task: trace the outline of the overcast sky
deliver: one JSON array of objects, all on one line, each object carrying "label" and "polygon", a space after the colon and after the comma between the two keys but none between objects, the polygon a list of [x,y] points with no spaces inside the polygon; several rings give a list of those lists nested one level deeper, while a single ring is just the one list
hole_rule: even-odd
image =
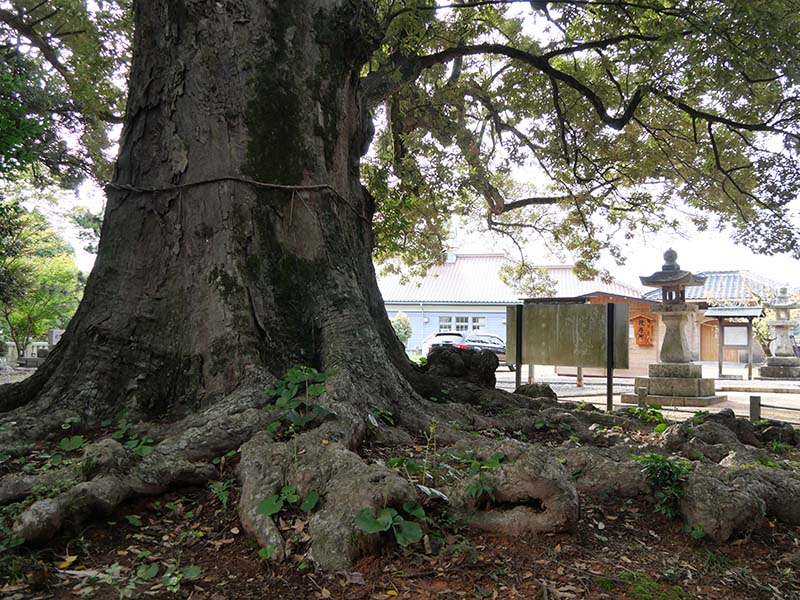
[{"label": "overcast sky", "polygon": [[[696,272],[714,270],[747,270],[773,280],[777,283],[800,289],[800,261],[785,254],[772,256],[756,255],[748,249],[733,242],[729,235],[719,232],[708,231],[701,233],[695,232],[689,235],[666,232],[649,236],[645,241],[638,237],[629,243],[626,265],[619,267],[610,259],[602,264],[621,282],[640,287],[639,276],[648,275],[661,269],[664,262],[663,254],[671,246],[678,254],[678,262],[683,269]],[[461,240],[453,242],[457,252],[506,252],[515,258],[519,254],[506,243],[496,242],[487,235],[468,234],[458,236]],[[528,260],[540,264],[560,263],[533,245],[526,248]]]}]

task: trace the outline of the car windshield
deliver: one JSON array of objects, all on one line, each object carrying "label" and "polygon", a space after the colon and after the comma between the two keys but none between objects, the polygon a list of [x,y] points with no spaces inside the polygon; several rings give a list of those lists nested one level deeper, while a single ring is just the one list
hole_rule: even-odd
[{"label": "car windshield", "polygon": [[442,333],[436,335],[432,341],[435,343],[442,342],[453,342],[462,340],[462,335],[457,333]]}]

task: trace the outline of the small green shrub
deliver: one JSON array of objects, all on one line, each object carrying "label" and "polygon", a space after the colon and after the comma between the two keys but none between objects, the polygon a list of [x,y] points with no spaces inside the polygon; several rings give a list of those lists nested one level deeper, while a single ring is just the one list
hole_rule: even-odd
[{"label": "small green shrub", "polygon": [[702,540],[705,536],[705,531],[702,525],[691,526],[687,525],[686,528],[686,532],[695,540]]},{"label": "small green shrub", "polygon": [[320,499],[320,495],[315,492],[310,492],[304,497],[301,503],[301,498],[295,486],[284,486],[281,490],[279,494],[275,494],[261,501],[256,510],[257,513],[262,515],[271,516],[279,512],[288,504],[299,504],[300,511],[309,512],[315,508]]},{"label": "small green shrub", "polygon": [[494,488],[488,481],[488,474],[498,468],[506,457],[503,453],[497,452],[492,454],[488,460],[484,461],[476,459],[470,456],[461,457],[458,459],[465,463],[469,466],[468,475],[472,479],[464,491],[477,501],[488,499],[494,500]]},{"label": "small green shrub", "polygon": [[705,553],[704,561],[704,566],[707,571],[723,573],[733,566],[733,562],[729,557],[724,554],[707,550]]},{"label": "small green shrub", "polygon": [[[367,533],[379,533],[391,530],[398,544],[404,547],[420,541],[423,536],[423,531],[419,523],[407,519],[401,515],[394,508],[386,507],[374,515],[369,508],[361,509],[356,518],[356,524],[359,529]],[[419,519],[426,519],[424,509],[416,502],[411,501],[403,503],[403,510],[408,514]]]},{"label": "small green shrub", "polygon": [[664,422],[664,417],[660,410],[662,406],[655,404],[644,407],[632,407],[628,409],[628,413],[637,418],[648,423],[656,424]]},{"label": "small green shrub", "polygon": [[672,518],[679,514],[679,503],[684,494],[684,485],[691,470],[691,464],[683,460],[672,458],[668,458],[658,454],[651,454],[643,456],[631,456],[642,464],[642,471],[653,489],[656,501],[656,511]]},{"label": "small green shrub", "polygon": [[769,451],[775,454],[784,454],[788,452],[792,448],[789,444],[785,442],[776,440],[772,440],[767,443],[767,447]]},{"label": "small green shrub", "polygon": [[211,491],[217,499],[222,505],[224,510],[227,510],[229,495],[230,494],[229,489],[233,485],[234,481],[230,480],[225,482],[211,482],[209,485]]},{"label": "small green shrub", "polygon": [[289,434],[293,435],[307,426],[316,419],[322,419],[334,413],[330,410],[312,401],[326,392],[325,383],[329,377],[336,373],[334,369],[319,373],[314,367],[296,366],[287,371],[283,377],[275,382],[275,386],[267,391],[267,395],[275,399],[276,408],[288,409],[286,413],[267,427],[270,433],[277,434],[285,426]]}]

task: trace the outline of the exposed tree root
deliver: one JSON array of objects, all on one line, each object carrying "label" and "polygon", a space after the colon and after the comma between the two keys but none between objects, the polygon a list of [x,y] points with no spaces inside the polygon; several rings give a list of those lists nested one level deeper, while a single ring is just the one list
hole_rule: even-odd
[{"label": "exposed tree root", "polygon": [[671,452],[693,463],[679,508],[685,522],[718,542],[752,529],[768,517],[800,524],[800,474],[791,469],[772,468],[763,440],[794,434],[775,423],[762,430],[726,412],[670,427],[663,436],[652,435],[652,426],[623,413],[607,414],[582,406],[483,388],[471,382],[462,390],[454,380],[426,377],[430,395],[424,399],[405,386],[386,396],[368,392],[374,384],[360,387],[354,374],[344,371],[332,377],[319,401],[334,413],[313,419],[305,429],[277,434],[266,429],[282,412],[271,404],[262,382],[240,388],[204,411],[170,423],[140,422],[136,428],[156,441],[152,453],[143,458],[110,437],[88,445],[82,461],[36,475],[10,475],[0,480],[0,503],[18,502],[44,489],[46,497],[30,504],[18,517],[13,533],[30,543],[43,543],[61,529],[75,527],[90,518],[109,514],[121,503],[132,496],[160,494],[172,486],[204,483],[219,476],[212,460],[234,449],[241,451],[237,472],[241,485],[238,513],[244,529],[263,546],[273,546],[272,558],[280,560],[292,553],[292,541],[283,536],[277,515],[269,516],[258,509],[263,500],[291,485],[301,496],[318,493],[321,501],[307,518],[308,546],[307,557],[326,569],[343,569],[364,554],[377,551],[385,538],[359,530],[355,518],[363,508],[374,514],[389,506],[399,511],[405,502],[421,498],[416,482],[428,482],[426,472],[417,481],[361,454],[365,441],[385,447],[414,448],[423,441],[433,463],[455,465],[438,485],[452,511],[468,517],[473,526],[517,537],[571,529],[580,517],[579,496],[652,496],[656,491],[630,455]]},{"label": "exposed tree root", "polygon": [[576,524],[579,517],[578,495],[563,466],[544,448],[512,440],[478,442],[463,442],[455,445],[449,452],[472,453],[477,459],[485,461],[498,452],[503,455],[503,462],[486,476],[486,484],[492,488],[486,503],[482,505],[481,498],[468,493],[468,482],[462,481],[450,496],[453,505],[473,517],[472,522],[476,527],[490,531],[501,532],[511,536],[520,536],[570,530]]}]

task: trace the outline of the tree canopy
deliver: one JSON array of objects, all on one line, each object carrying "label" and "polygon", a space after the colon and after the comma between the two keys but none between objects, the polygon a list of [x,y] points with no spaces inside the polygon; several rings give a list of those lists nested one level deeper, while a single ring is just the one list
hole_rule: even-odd
[{"label": "tree canopy", "polygon": [[677,1],[562,0],[555,2],[462,1],[448,4],[423,1],[382,3],[386,37],[370,62],[363,82],[372,107],[382,115],[373,154],[364,175],[381,208],[375,223],[379,258],[399,253],[409,265],[417,264],[421,247],[434,261],[448,234],[448,214],[480,216],[490,230],[517,237],[540,236],[547,245],[571,250],[586,271],[605,247],[622,259],[618,240],[667,226],[681,228],[689,221],[699,228],[731,226],[737,240],[760,253],[789,252],[800,257],[796,200],[798,193],[798,38],[800,21],[794,2],[783,0],[717,2],[713,0]]},{"label": "tree canopy", "polygon": [[[363,180],[378,203],[375,218],[376,260],[419,271],[440,260],[450,236],[453,216],[480,221],[485,229],[521,242],[539,237],[550,250],[567,249],[585,275],[592,274],[601,251],[623,261],[625,239],[666,227],[731,228],[737,241],[760,253],[788,252],[800,257],[796,200],[798,196],[798,101],[800,17],[792,0],[561,0],[550,2],[507,0],[381,0],[373,3],[374,51],[363,71],[362,89],[368,109],[376,115],[377,135],[363,166]],[[13,124],[0,139],[0,159],[12,168],[36,160],[52,165],[85,163],[100,180],[108,177],[107,125],[120,121],[130,33],[130,5],[124,1],[105,1],[92,8],[73,0],[12,1],[0,7],[0,49],[5,57],[0,93],[0,117]],[[79,131],[82,143],[77,152],[65,142],[65,131]]]},{"label": "tree canopy", "polygon": [[45,168],[69,187],[84,177],[91,176],[101,181],[109,179],[111,172],[111,159],[105,154],[110,147],[109,130],[111,125],[122,122],[131,30],[130,3],[126,1],[104,0],[91,4],[76,0],[15,0],[0,3],[0,130],[0,177],[20,176],[31,164]]}]

